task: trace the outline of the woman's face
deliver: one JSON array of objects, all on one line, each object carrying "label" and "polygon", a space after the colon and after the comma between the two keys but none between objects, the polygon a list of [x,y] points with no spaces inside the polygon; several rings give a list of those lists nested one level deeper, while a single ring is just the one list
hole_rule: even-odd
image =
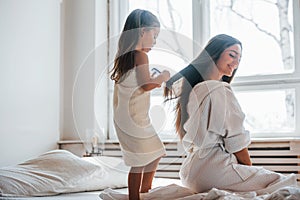
[{"label": "woman's face", "polygon": [[238,66],[240,62],[241,56],[241,46],[238,44],[234,44],[236,45],[233,45],[224,50],[221,55],[216,64],[218,69],[221,76],[221,77],[225,75],[231,77],[233,73],[233,72]]}]

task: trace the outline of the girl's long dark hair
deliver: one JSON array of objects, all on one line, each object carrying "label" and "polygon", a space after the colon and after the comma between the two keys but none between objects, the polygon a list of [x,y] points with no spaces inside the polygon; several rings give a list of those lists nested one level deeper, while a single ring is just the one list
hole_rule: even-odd
[{"label": "girl's long dark hair", "polygon": [[[187,121],[188,117],[187,108],[187,104],[189,99],[190,93],[195,85],[196,85],[204,80],[203,75],[208,71],[215,66],[223,51],[227,48],[233,45],[238,44],[242,47],[241,42],[235,38],[225,34],[220,34],[212,38],[205,47],[204,49],[197,57],[194,61],[186,67],[170,78],[166,83],[164,94],[166,101],[173,99],[177,99],[177,103],[175,108],[176,118],[175,123],[176,131],[179,135],[181,140],[185,134],[185,130],[183,128],[184,123]],[[174,92],[173,84],[179,80],[182,80],[181,87],[179,92]],[[231,82],[237,70],[234,70],[232,77],[223,76],[221,81],[229,83]]]},{"label": "girl's long dark hair", "polygon": [[126,74],[130,69],[134,68],[135,62],[135,49],[141,34],[141,28],[145,28],[150,29],[154,27],[160,27],[160,23],[155,15],[148,11],[139,9],[135,9],[137,10],[132,11],[127,18],[122,32],[118,44],[118,50],[115,57],[113,69],[111,71],[112,73],[110,78],[116,82],[120,80],[122,76]]}]

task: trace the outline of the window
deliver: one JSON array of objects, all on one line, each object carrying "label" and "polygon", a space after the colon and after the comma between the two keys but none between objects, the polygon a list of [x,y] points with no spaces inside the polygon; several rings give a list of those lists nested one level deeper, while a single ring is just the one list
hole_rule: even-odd
[{"label": "window", "polygon": [[[237,97],[246,116],[245,126],[251,133],[251,137],[273,137],[300,136],[300,108],[295,106],[300,97],[300,43],[299,39],[300,25],[295,22],[300,16],[299,1],[295,0],[278,1],[274,0],[237,0],[233,1],[215,0],[189,1],[173,0],[174,1],[162,0],[151,1],[143,0],[123,1],[128,11],[125,16],[121,16],[121,22],[134,8],[140,8],[150,10],[159,17],[163,30],[178,33],[173,38],[179,38],[177,46],[169,51],[165,51],[161,48],[155,49],[149,53],[150,65],[163,67],[170,66],[175,72],[186,66],[199,51],[199,46],[204,45],[213,36],[220,33],[226,33],[239,39],[243,44],[243,54],[239,69],[232,85]],[[173,118],[174,114],[170,108],[163,105],[162,91],[156,89],[153,93],[150,113],[153,117],[156,128],[162,138],[174,138]],[[159,118],[155,115],[163,107],[165,111],[165,118]],[[174,40],[162,31],[162,39]]]},{"label": "window", "polygon": [[299,1],[284,1],[245,0],[227,1],[213,0],[209,1],[210,15],[210,35],[215,35],[219,33],[226,33],[234,36],[241,40],[243,44],[243,57],[238,70],[236,79],[233,84],[237,97],[246,116],[245,125],[253,137],[300,136],[299,127],[296,127],[296,120],[300,113],[296,111],[296,101],[299,91],[299,84],[291,84],[295,82],[299,83],[299,66],[299,52],[296,52],[295,35],[299,34],[294,20],[299,14]]},{"label": "window", "polygon": [[[192,1],[173,0],[169,1],[131,0],[127,2],[122,0],[121,8],[128,8],[128,12],[119,18],[122,22],[121,29],[128,14],[133,10],[138,8],[142,9],[146,9],[150,11],[158,17],[162,27],[156,44],[152,51],[148,52],[150,68],[154,67],[162,70],[166,68],[174,73],[175,73],[187,65],[193,57],[193,46],[192,42],[193,32],[193,18],[191,10],[192,10]],[[176,138],[175,130],[173,125],[174,117],[174,113],[172,113],[173,107],[169,105],[167,107],[163,102],[164,100],[162,96],[163,92],[162,88],[152,91],[150,110],[150,115],[154,128],[158,131],[160,136],[164,139]],[[112,125],[110,129],[111,131],[110,138],[114,139],[115,136]]]},{"label": "window", "polygon": [[238,37],[244,44],[242,65],[243,65],[239,71],[239,76],[292,73],[294,70],[294,55],[293,46],[294,42],[293,29],[293,5],[292,1],[276,1],[252,0],[226,1],[214,0],[210,2],[210,25],[211,35],[224,32]]}]

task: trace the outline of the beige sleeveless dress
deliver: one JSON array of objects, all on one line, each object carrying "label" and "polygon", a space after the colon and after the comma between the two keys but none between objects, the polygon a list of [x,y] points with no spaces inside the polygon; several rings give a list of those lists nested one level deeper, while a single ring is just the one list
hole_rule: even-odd
[{"label": "beige sleeveless dress", "polygon": [[114,111],[114,123],[116,132],[121,148],[125,164],[132,167],[137,167],[144,166],[165,155],[165,148],[152,125],[149,117],[150,97],[150,92],[147,92],[140,88],[137,82],[136,73],[135,68],[126,74],[126,77],[119,83],[114,85],[114,101],[113,105]]}]

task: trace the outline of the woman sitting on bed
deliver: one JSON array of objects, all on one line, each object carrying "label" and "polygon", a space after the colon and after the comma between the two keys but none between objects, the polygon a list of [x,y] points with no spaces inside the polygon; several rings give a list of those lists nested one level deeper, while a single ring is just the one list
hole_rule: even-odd
[{"label": "woman sitting on bed", "polygon": [[[197,58],[188,66],[172,77],[166,84],[167,88],[164,94],[168,100],[177,98],[176,115],[176,129],[181,139],[184,148],[188,154],[180,170],[180,175],[183,185],[198,193],[207,191],[213,188],[240,192],[255,191],[259,194],[270,192],[287,185],[296,185],[296,178],[294,175],[288,176],[269,171],[261,167],[253,167],[251,162],[247,147],[250,143],[250,139],[249,132],[245,130],[243,124],[245,116],[231,88],[230,83],[239,65],[242,54],[242,45],[240,41],[223,33],[212,38]],[[182,80],[181,88],[179,92],[175,90],[172,86],[177,80]]]}]

